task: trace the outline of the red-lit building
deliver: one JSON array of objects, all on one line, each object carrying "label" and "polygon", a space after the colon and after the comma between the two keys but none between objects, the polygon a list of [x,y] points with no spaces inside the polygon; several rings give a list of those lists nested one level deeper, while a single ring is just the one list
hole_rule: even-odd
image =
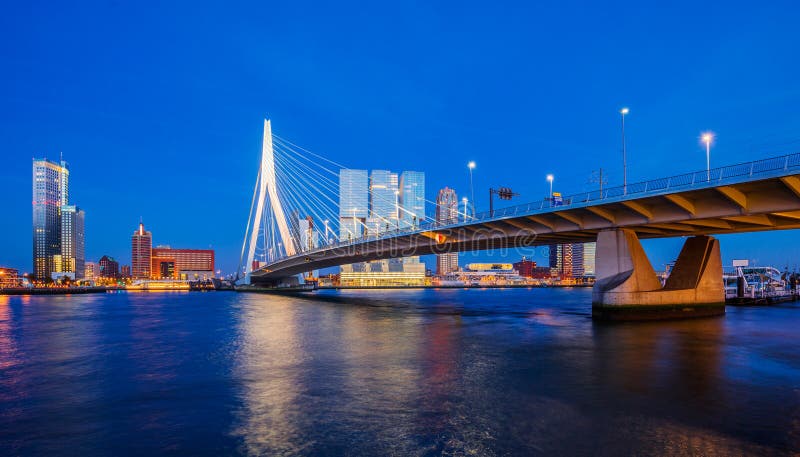
[{"label": "red-lit building", "polygon": [[10,268],[0,267],[0,289],[5,288],[14,288],[22,286],[22,280],[17,269]]},{"label": "red-lit building", "polygon": [[194,280],[211,279],[214,275],[214,265],[215,259],[213,250],[187,249],[173,249],[169,247],[157,247],[152,249],[151,262],[151,278],[156,279],[177,279]]},{"label": "red-lit building", "polygon": [[514,270],[516,270],[520,276],[528,278],[541,279],[548,279],[551,275],[550,267],[538,267],[536,262],[526,259],[524,256],[521,261],[513,264]]},{"label": "red-lit building", "polygon": [[131,244],[132,250],[131,257],[132,261],[131,276],[135,279],[147,279],[151,277],[152,236],[151,232],[144,230],[143,223],[140,222],[139,227],[132,235]]}]

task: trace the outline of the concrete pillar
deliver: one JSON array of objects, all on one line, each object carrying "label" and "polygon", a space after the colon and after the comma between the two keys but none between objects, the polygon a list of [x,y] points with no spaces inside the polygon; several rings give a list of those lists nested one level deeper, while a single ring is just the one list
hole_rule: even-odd
[{"label": "concrete pillar", "polygon": [[593,289],[593,317],[598,319],[619,320],[645,320],[709,316],[724,314],[725,296],[720,253],[718,240],[709,236],[696,236],[687,239],[670,276],[663,288],[653,269],[635,233],[626,229],[599,232],[596,251],[596,282]]}]

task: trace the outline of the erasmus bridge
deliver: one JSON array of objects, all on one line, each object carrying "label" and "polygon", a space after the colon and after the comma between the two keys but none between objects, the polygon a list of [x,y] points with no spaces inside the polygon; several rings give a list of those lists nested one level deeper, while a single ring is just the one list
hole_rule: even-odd
[{"label": "erasmus bridge", "polygon": [[[461,213],[443,223],[421,214],[410,214],[393,199],[389,203],[397,207],[395,217],[379,220],[371,226],[355,216],[355,208],[338,208],[338,173],[344,166],[271,133],[271,122],[265,119],[262,153],[240,260],[243,290],[291,290],[299,288],[302,274],[326,267],[391,258],[443,253],[596,241],[596,280],[591,297],[594,318],[635,319],[706,316],[724,313],[724,289],[719,241],[712,235],[800,228],[800,154],[787,155],[565,196],[559,203],[550,198],[476,214]],[[645,253],[639,239],[687,237],[671,275],[663,286]],[[351,233],[338,226],[343,219],[359,229]],[[352,210],[352,222],[345,216]]]}]

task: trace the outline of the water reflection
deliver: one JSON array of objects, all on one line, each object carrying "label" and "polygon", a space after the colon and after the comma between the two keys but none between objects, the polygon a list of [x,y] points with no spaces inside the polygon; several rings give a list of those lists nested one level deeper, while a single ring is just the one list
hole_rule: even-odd
[{"label": "water reflection", "polygon": [[295,455],[301,453],[306,445],[301,432],[309,425],[302,423],[305,417],[301,414],[306,406],[300,399],[303,377],[303,363],[307,356],[299,336],[297,313],[299,309],[291,300],[280,296],[247,296],[244,300],[243,313],[240,320],[241,339],[237,367],[242,382],[244,410],[239,414],[239,425],[233,433],[243,439],[245,453],[252,455]]},{"label": "water reflection", "polygon": [[333,292],[303,298],[242,294],[110,294],[103,296],[0,298],[0,455],[95,454],[332,455],[786,455],[800,450],[800,355],[797,351],[800,306],[730,310],[726,317],[688,321],[609,325],[594,323],[589,317],[589,291],[575,290]]}]

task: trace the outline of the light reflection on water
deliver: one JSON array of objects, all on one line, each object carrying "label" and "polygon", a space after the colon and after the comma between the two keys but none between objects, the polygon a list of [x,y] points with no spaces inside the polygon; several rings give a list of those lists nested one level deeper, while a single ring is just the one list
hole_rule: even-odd
[{"label": "light reflection on water", "polygon": [[800,451],[800,356],[797,352],[800,306],[729,309],[727,317],[686,321],[607,325],[589,320],[589,290],[538,289],[534,290],[415,290],[326,292],[304,298],[227,293],[115,294],[60,297],[0,297],[0,455],[62,454],[133,455],[160,453],[278,455],[517,455],[522,454],[781,455]]}]

